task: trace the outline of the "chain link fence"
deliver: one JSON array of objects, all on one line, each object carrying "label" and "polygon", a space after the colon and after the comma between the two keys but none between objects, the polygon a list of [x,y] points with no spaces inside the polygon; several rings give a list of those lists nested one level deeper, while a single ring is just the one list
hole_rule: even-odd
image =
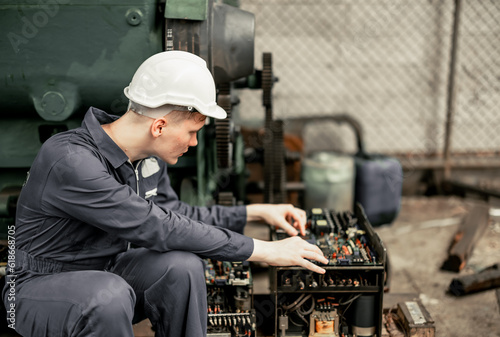
[{"label": "chain link fence", "polygon": [[[255,14],[256,20],[255,52],[256,68],[262,69],[262,53],[272,52],[274,74],[278,79],[273,88],[273,118],[285,120],[285,131],[303,136],[306,151],[329,149],[353,152],[356,148],[353,131],[346,125],[313,121],[315,116],[347,114],[357,119],[362,126],[367,151],[396,155],[407,158],[434,158],[442,161],[447,135],[453,158],[471,157],[496,158],[500,152],[500,133],[496,130],[500,120],[497,113],[500,106],[500,1],[491,0],[463,1],[459,14],[458,29],[454,30],[456,1],[450,0],[241,0],[240,7]],[[262,126],[264,117],[261,92],[245,89],[238,92],[241,102],[238,108],[240,121],[243,125]],[[449,116],[450,66],[453,58],[455,54],[454,81],[456,93],[453,111]],[[311,123],[297,125],[292,120],[311,116]],[[458,34],[455,48],[452,42],[453,34]],[[446,131],[447,121],[451,121],[451,132]]]}]

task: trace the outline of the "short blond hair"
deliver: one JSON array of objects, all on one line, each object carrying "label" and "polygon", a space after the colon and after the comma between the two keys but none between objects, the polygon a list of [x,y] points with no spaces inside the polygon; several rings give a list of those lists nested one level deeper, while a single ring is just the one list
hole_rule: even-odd
[{"label": "short blond hair", "polygon": [[191,107],[182,106],[178,105],[166,104],[156,108],[150,108],[137,103],[132,101],[129,101],[128,109],[140,115],[151,118],[155,119],[164,117],[168,115],[169,120],[174,123],[180,122],[184,120],[199,117],[199,121],[205,120],[207,117],[201,114]]}]

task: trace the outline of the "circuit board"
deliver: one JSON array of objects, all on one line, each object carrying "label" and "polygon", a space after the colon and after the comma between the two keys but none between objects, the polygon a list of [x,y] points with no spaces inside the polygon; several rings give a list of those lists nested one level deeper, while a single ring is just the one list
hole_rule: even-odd
[{"label": "circuit board", "polygon": [[[354,212],[348,211],[337,212],[333,210],[315,208],[307,211],[306,233],[302,238],[312,244],[317,245],[328,259],[328,264],[321,266],[326,270],[326,274],[319,274],[301,267],[270,267],[269,271],[274,319],[274,336],[329,337],[380,336],[381,326],[382,301],[386,258],[385,248],[369,223],[361,207],[357,206]],[[253,277],[249,262],[224,262],[206,259],[205,264],[205,276],[207,288],[207,337],[256,337],[259,326],[255,323],[263,321],[256,316],[273,317],[267,309],[265,315],[255,309],[253,295]],[[271,241],[284,239],[289,236],[283,231],[274,229],[271,233]],[[268,307],[270,302],[258,305]]]},{"label": "circuit board", "polygon": [[[318,208],[314,208],[307,211],[306,233],[302,238],[310,243],[318,246],[328,260],[328,264],[319,264],[326,270],[325,274],[319,274],[301,267],[271,267],[271,291],[275,296],[275,336],[328,337],[380,336],[383,291],[384,287],[386,256],[385,247],[369,223],[361,206],[357,205],[354,211],[338,211]],[[271,241],[284,239],[289,236],[282,230],[276,230],[271,233]]]},{"label": "circuit board", "polygon": [[[308,211],[306,229],[306,233],[303,237],[303,239],[318,246],[329,260],[328,265],[333,266],[366,265],[364,266],[377,265],[381,265],[384,261],[378,260],[376,252],[370,245],[365,228],[354,214],[350,211],[338,212],[319,208],[315,208]],[[277,230],[272,240],[281,240],[288,236],[283,230]]]},{"label": "circuit board", "polygon": [[212,337],[255,337],[256,328],[252,294],[253,282],[250,267],[248,262],[237,262],[217,261],[208,259],[204,261],[205,263],[205,277],[207,288],[207,336]]}]

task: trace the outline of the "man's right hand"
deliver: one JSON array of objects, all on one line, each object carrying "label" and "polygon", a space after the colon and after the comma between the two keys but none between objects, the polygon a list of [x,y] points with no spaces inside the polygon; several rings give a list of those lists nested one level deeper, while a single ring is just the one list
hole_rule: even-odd
[{"label": "man's right hand", "polygon": [[273,266],[300,266],[321,274],[325,273],[325,269],[307,260],[313,260],[324,264],[328,264],[328,260],[324,256],[320,249],[316,246],[311,244],[299,237],[296,236],[277,241],[265,241],[254,239],[254,250],[248,261],[255,261],[264,262]]}]

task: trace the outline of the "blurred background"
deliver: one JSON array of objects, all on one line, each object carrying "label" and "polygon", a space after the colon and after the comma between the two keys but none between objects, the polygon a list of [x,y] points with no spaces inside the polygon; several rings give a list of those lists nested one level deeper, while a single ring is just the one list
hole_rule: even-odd
[{"label": "blurred background", "polygon": [[[459,8],[454,0],[416,1],[384,0],[307,0],[295,1],[273,0],[241,0],[241,8],[255,13],[255,65],[260,68],[262,52],[273,52],[273,73],[280,79],[273,87],[273,112],[276,118],[284,119],[286,132],[303,134],[305,150],[332,149],[351,152],[357,151],[353,131],[348,125],[313,120],[300,128],[293,122],[294,118],[347,113],[356,118],[363,128],[366,151],[398,156],[405,171],[404,194],[435,193],[436,179],[441,179],[445,168],[469,172],[479,169],[483,172],[499,169],[500,135],[497,131],[500,96],[500,3],[496,1],[461,1]],[[244,125],[259,125],[263,119],[259,93],[241,89],[240,119]]]}]

